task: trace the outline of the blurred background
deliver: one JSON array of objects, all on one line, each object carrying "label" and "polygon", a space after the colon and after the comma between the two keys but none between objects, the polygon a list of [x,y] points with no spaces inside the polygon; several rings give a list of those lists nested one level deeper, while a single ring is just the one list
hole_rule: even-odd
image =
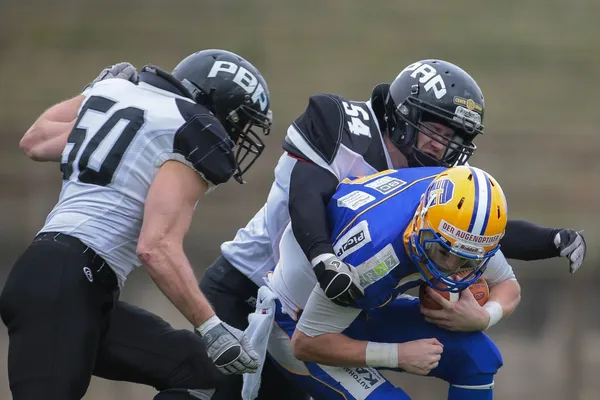
[{"label": "blurred background", "polygon": [[[600,146],[598,99],[600,76],[600,2],[593,0],[505,0],[501,2],[482,2],[422,0],[418,2],[326,0],[282,1],[211,0],[207,1],[109,0],[0,0],[0,286],[17,257],[33,238],[57,199],[62,179],[57,164],[31,162],[19,151],[18,142],[25,131],[48,106],[78,94],[105,66],[126,60],[139,67],[150,62],[170,71],[181,58],[200,49],[222,48],[237,52],[257,66],[267,80],[272,96],[275,126],[267,142],[268,149],[248,175],[248,185],[226,184],[201,202],[185,247],[199,277],[218,254],[220,245],[246,223],[266,199],[287,126],[303,110],[311,93],[332,92],[354,100],[367,100],[376,83],[389,82],[407,65],[422,58],[442,58],[461,66],[476,79],[486,95],[485,135],[477,140],[478,150],[471,163],[488,171],[504,186],[512,219],[526,219],[548,226],[583,229],[588,243],[587,261],[580,272],[570,276],[566,258],[513,264],[523,288],[521,305],[514,314],[489,332],[502,350],[505,364],[496,378],[496,399],[543,398],[561,400],[590,400],[600,398],[597,375],[600,370],[599,262]],[[143,269],[131,274],[121,298],[155,312],[179,328],[190,327],[152,283]],[[151,399],[155,391],[151,388],[93,378],[86,399]],[[415,399],[445,398],[446,383],[432,379],[396,374],[389,376]],[[7,338],[5,326],[0,326],[0,399],[10,399],[6,370]]]}]

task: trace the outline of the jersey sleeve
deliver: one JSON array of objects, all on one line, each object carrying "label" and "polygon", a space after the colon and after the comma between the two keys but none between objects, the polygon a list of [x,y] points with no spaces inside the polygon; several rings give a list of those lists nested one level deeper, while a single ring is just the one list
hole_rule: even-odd
[{"label": "jersey sleeve", "polygon": [[185,102],[191,106],[179,107],[189,112],[182,112],[186,121],[176,132],[173,141],[173,159],[183,158],[183,160],[179,159],[193,168],[210,184],[215,186],[230,180],[236,169],[236,162],[233,149],[234,144],[220,122],[204,107]]},{"label": "jersey sleeve", "polygon": [[353,321],[357,318],[361,311],[359,308],[351,307],[344,307],[336,304],[329,300],[319,285],[316,285],[308,299],[307,303],[298,321],[297,328],[306,335],[312,337],[330,333],[341,333],[351,325]]},{"label": "jersey sleeve", "polygon": [[[284,150],[296,157],[312,162],[331,172],[340,180],[346,177],[358,160],[365,161],[376,170],[387,169],[387,162],[384,146],[377,120],[370,107],[366,102],[351,101],[339,96],[331,94],[321,94],[310,97],[308,105],[303,114],[298,117],[288,129],[283,146]],[[372,167],[359,173],[373,173]]]},{"label": "jersey sleeve", "polygon": [[305,110],[290,126],[284,142],[284,149],[296,156],[317,163],[332,164],[341,141],[344,118],[338,96],[326,94],[320,94],[309,97],[309,102]]}]

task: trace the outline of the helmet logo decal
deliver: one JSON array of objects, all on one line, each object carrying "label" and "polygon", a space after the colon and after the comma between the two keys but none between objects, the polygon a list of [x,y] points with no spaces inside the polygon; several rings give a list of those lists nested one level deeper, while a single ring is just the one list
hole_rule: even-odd
[{"label": "helmet logo decal", "polygon": [[220,73],[225,73],[234,75],[233,81],[246,91],[249,94],[253,96],[251,98],[254,103],[258,102],[262,111],[266,110],[268,106],[269,100],[265,89],[254,74],[253,74],[245,68],[234,63],[226,61],[217,61],[213,64],[207,78],[215,77]]},{"label": "helmet logo decal", "polygon": [[440,223],[438,228],[439,232],[453,239],[462,241],[464,244],[468,244],[474,246],[492,246],[498,244],[498,243],[502,237],[502,234],[498,234],[491,236],[479,235],[470,233],[459,228],[449,223],[442,219]]},{"label": "helmet logo decal", "polygon": [[479,104],[472,99],[467,99],[457,96],[453,97],[453,102],[458,105],[466,107],[469,111],[475,111],[481,114],[483,111],[483,106]]},{"label": "helmet logo decal", "polygon": [[397,78],[405,72],[412,72],[410,76],[414,79],[418,78],[420,83],[425,85],[422,87],[428,92],[433,90],[436,98],[440,99],[445,96],[447,92],[445,83],[443,79],[432,66],[418,62],[416,62],[406,67],[403,71],[401,71]]},{"label": "helmet logo decal", "polygon": [[454,191],[454,183],[449,179],[441,179],[432,183],[428,189],[425,195],[427,200],[427,209],[439,205],[444,205],[451,201],[453,197]]}]

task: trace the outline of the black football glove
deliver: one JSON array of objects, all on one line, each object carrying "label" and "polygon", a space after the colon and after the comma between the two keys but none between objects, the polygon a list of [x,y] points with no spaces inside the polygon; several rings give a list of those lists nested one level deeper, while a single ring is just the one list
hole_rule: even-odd
[{"label": "black football glove", "polygon": [[328,299],[339,305],[344,306],[351,305],[353,301],[363,296],[364,291],[360,283],[360,279],[356,269],[339,260],[334,254],[313,266],[313,270],[321,287]]}]

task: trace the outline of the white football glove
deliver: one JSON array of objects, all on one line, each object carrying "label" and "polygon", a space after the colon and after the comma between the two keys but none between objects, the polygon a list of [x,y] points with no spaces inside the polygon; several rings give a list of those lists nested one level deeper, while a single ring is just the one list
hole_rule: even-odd
[{"label": "white football glove", "polygon": [[235,328],[221,321],[215,316],[211,317],[212,324],[206,329],[196,328],[196,333],[201,336],[206,348],[207,353],[217,368],[224,374],[229,375],[234,374],[255,373],[259,366],[259,357],[252,347],[248,339],[241,330]]},{"label": "white football glove", "polygon": [[584,237],[577,231],[570,229],[561,229],[554,238],[554,244],[559,251],[561,257],[567,257],[570,262],[570,272],[575,273],[581,266],[584,261],[586,253],[586,243]]},{"label": "white football glove", "polygon": [[98,82],[103,80],[110,79],[122,79],[127,80],[136,84],[138,80],[138,74],[136,68],[131,64],[127,62],[121,62],[111,66],[107,67],[103,69],[100,73],[91,83],[86,86],[86,88],[93,85]]}]

